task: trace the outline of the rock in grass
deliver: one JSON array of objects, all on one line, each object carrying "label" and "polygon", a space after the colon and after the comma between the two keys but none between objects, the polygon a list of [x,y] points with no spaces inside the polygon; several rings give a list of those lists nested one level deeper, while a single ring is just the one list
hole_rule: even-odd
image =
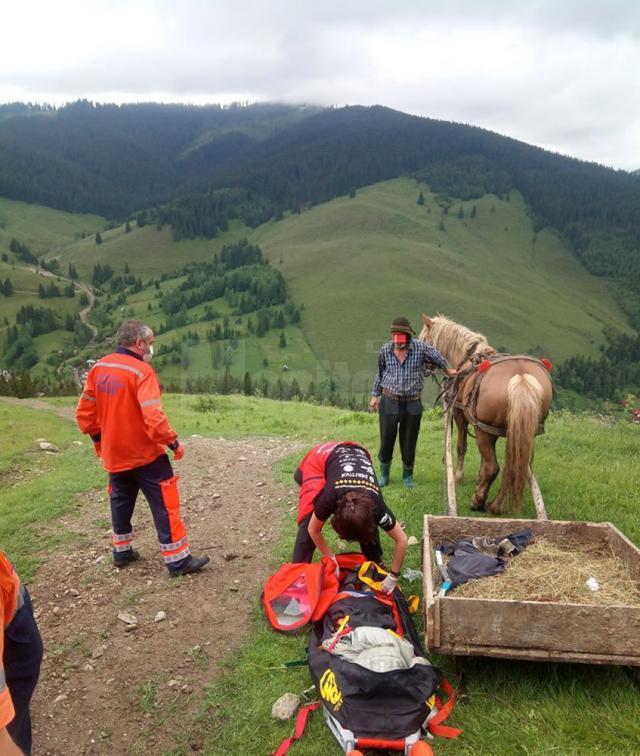
[{"label": "rock in grass", "polygon": [[293,693],[285,693],[272,705],[272,718],[282,721],[286,721],[292,718],[300,704],[300,697]]},{"label": "rock in grass", "polygon": [[418,545],[419,541],[418,540],[415,536],[410,536],[407,542],[409,547],[410,546]]},{"label": "rock in grass", "polygon": [[59,453],[60,449],[54,444],[46,441],[40,441],[38,445],[41,450],[55,453]]}]

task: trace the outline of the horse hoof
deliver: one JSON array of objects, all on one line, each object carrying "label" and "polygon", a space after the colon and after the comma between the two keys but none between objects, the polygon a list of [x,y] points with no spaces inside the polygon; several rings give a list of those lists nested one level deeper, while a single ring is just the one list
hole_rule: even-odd
[{"label": "horse hoof", "polygon": [[472,499],[470,505],[470,509],[474,511],[483,511],[485,507],[483,503],[478,502],[474,499]]},{"label": "horse hoof", "polygon": [[488,509],[490,513],[498,515],[502,514],[502,508],[500,504],[494,501],[489,505]]},{"label": "horse hoof", "polygon": [[455,478],[455,482],[458,483],[464,483],[464,474],[462,473],[456,473]]}]

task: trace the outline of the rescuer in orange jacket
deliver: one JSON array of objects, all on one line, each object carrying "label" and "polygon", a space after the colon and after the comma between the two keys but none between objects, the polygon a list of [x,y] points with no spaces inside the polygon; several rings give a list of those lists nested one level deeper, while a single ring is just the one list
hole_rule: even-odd
[{"label": "rescuer in orange jacket", "polygon": [[0,755],[5,756],[19,756],[31,753],[31,724],[29,710],[30,701],[38,680],[43,651],[41,638],[34,616],[29,594],[4,554],[0,550],[0,621],[2,629],[0,636]]},{"label": "rescuer in orange jacket", "polygon": [[152,330],[140,321],[128,320],[121,325],[116,336],[118,347],[116,351],[102,358],[91,368],[77,406],[76,417],[81,431],[91,437],[109,475],[109,491],[113,530],[113,556],[116,567],[123,567],[139,559],[139,553],[132,548],[133,531],[131,522],[137,496],[140,489],[150,505],[163,557],[171,575],[176,576],[198,571],[209,562],[209,557],[195,557],[190,554],[187,532],[180,513],[180,502],[177,483],[179,477],[175,475],[164,447],[172,450],[177,461],[183,458],[184,448],[167,420],[161,405],[161,389],[155,372],[149,363],[153,355],[154,336]]}]

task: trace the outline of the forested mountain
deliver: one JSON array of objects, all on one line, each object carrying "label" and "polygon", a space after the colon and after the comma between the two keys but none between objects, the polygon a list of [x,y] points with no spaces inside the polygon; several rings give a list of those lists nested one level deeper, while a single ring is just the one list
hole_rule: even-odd
[{"label": "forested mountain", "polygon": [[384,108],[353,107],[323,112],[253,148],[237,165],[222,165],[216,184],[244,186],[289,207],[324,201],[358,187],[406,173],[413,173],[445,196],[470,199],[491,191],[500,195],[514,188],[522,192],[533,214],[535,231],[549,225],[561,231],[589,270],[596,275],[624,278],[640,291],[640,183],[635,175],[555,154],[476,127],[410,116]]},{"label": "forested mountain", "polygon": [[317,112],[317,108],[267,104],[222,107],[217,105],[203,107],[157,104],[103,105],[79,101],[58,109],[18,104],[0,106],[0,196],[32,202],[74,212],[97,212],[108,217],[116,218],[169,199],[195,186],[207,186],[218,163],[272,135],[287,124]]},{"label": "forested mountain", "polygon": [[[535,231],[549,225],[561,231],[585,266],[596,275],[619,278],[640,292],[640,183],[636,175],[561,156],[479,128],[403,114],[383,107],[308,108],[266,104],[249,106],[97,105],[82,101],[57,109],[15,105],[0,107],[0,195],[75,211],[96,212],[117,219],[147,208],[146,220],[172,223],[179,237],[215,235],[235,214],[253,226],[288,209],[297,210],[353,191],[359,187],[404,174],[414,174],[446,198],[470,199],[489,192],[505,196],[512,187],[521,191],[532,213]],[[239,211],[233,198],[240,197],[244,208]]]}]

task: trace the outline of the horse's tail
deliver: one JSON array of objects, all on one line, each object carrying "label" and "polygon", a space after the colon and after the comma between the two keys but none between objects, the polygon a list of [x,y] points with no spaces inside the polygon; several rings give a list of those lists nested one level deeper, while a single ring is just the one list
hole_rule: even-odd
[{"label": "horse's tail", "polygon": [[543,395],[543,387],[532,374],[517,374],[510,379],[507,389],[508,394],[507,413],[507,431],[505,461],[503,476],[503,489],[505,493],[508,508],[512,511],[519,511],[525,487],[528,481],[529,469],[533,456],[535,440],[540,420]]}]

